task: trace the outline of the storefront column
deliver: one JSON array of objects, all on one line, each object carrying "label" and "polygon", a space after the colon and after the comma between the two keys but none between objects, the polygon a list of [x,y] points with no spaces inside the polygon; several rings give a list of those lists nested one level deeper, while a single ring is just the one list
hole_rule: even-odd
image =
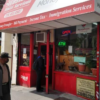
[{"label": "storefront column", "polygon": [[18,65],[17,64],[18,56],[17,58],[18,54],[18,35],[16,33],[13,37],[13,44],[12,49],[13,53],[12,51],[13,56],[12,59],[13,59],[12,63],[13,61],[12,66],[13,66],[12,69],[12,84],[16,84],[17,79],[16,81],[17,76],[17,72],[16,72]]},{"label": "storefront column", "polygon": [[[10,53],[9,54],[12,58],[12,44],[13,46],[12,41],[13,37],[12,39],[13,35],[13,34],[2,32],[2,36],[1,45],[1,53],[4,52]],[[10,71],[10,75],[12,71],[12,66],[11,68],[12,64],[12,59],[9,59],[8,66],[9,64]]]},{"label": "storefront column", "polygon": [[21,34],[18,34],[18,66],[20,66],[20,62],[21,54]]},{"label": "storefront column", "polygon": [[54,77],[55,65],[55,41],[53,44],[53,62],[52,75],[52,88],[54,91],[54,79],[55,81]]},{"label": "storefront column", "polygon": [[29,66],[31,71],[30,80],[30,88],[32,85],[32,68],[34,57],[33,58],[34,45],[34,34],[32,33],[30,33],[30,57]]},{"label": "storefront column", "polygon": [[99,58],[100,56],[100,38],[99,40],[100,36],[100,23],[98,23],[97,32],[97,76],[96,89],[96,100],[99,100],[99,70],[100,62],[99,64],[100,60]]},{"label": "storefront column", "polygon": [[49,45],[50,35],[50,31],[48,31],[47,36],[47,53],[46,51],[47,55],[47,57],[46,61],[47,59],[46,63],[47,61],[46,66],[46,93],[48,93],[48,90],[49,86],[48,88],[49,80]]},{"label": "storefront column", "polygon": [[18,79],[19,81],[19,69],[21,62],[20,64],[21,60],[21,34],[18,34],[18,59],[17,72],[17,84],[19,84],[18,81],[19,83]]}]

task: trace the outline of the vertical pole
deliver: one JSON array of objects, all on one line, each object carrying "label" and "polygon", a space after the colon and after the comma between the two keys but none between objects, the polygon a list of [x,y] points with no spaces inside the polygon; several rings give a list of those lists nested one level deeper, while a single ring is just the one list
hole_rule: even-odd
[{"label": "vertical pole", "polygon": [[49,83],[49,43],[50,35],[50,31],[48,31],[47,36],[47,50],[46,54],[47,58],[46,63],[46,93],[48,93]]},{"label": "vertical pole", "polygon": [[52,67],[53,65],[52,70],[52,88],[54,91],[54,77],[55,65],[55,41],[53,44],[53,60],[52,64],[53,62]]},{"label": "vertical pole", "polygon": [[21,64],[21,34],[18,34],[18,68]]},{"label": "vertical pole", "polygon": [[18,34],[18,55],[17,66],[18,64],[17,69],[17,85],[19,82],[19,67],[21,64],[21,34]]},{"label": "vertical pole", "polygon": [[30,58],[29,62],[30,74],[30,86],[31,88],[32,80],[32,66],[34,57],[33,56],[34,44],[34,34],[32,33],[30,33]]},{"label": "vertical pole", "polygon": [[99,70],[100,62],[99,64],[100,60],[99,58],[100,56],[100,38],[99,40],[100,34],[100,24],[98,24],[97,31],[97,75],[96,88],[96,100],[99,100]]}]

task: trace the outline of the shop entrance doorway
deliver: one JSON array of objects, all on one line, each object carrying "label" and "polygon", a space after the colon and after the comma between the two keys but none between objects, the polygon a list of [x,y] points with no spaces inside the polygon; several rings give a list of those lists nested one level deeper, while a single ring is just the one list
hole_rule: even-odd
[{"label": "shop entrance doorway", "polygon": [[[43,73],[42,79],[42,83],[41,83],[43,88],[44,88],[49,91],[49,89],[52,89],[52,79],[53,81],[52,77],[53,73],[52,75],[53,71],[53,65],[54,67],[53,62],[53,43],[50,43],[49,46],[49,59],[47,59],[47,44],[45,43],[39,43],[38,46],[38,56],[42,55],[41,54],[41,51],[44,51],[45,53],[45,57],[44,62],[46,66],[46,68]],[[49,69],[49,73],[48,77],[47,76],[46,73],[47,69]],[[49,67],[47,64],[47,60],[49,60]],[[48,82],[46,82],[46,78],[49,78],[48,79]]]}]

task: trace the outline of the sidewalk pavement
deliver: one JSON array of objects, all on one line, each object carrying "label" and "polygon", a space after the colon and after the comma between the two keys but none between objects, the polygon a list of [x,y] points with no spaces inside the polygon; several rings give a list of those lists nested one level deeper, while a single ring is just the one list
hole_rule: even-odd
[{"label": "sidewalk pavement", "polygon": [[11,96],[12,100],[84,100],[86,99],[79,98],[73,95],[65,93],[63,93],[56,91],[52,91],[52,90],[48,93],[50,94],[46,94],[45,92],[40,93],[36,92],[36,88],[32,87],[33,88],[28,88],[20,86],[15,86],[13,85],[11,89]]}]

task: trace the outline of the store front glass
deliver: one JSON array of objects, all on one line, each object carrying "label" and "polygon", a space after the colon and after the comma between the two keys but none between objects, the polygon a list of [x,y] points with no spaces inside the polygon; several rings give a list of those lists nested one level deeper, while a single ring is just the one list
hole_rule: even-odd
[{"label": "store front glass", "polygon": [[[56,48],[56,70],[65,71],[72,71],[77,72],[81,69],[79,69],[79,65],[84,65],[87,67],[84,70],[85,73],[90,74],[91,72],[90,68],[96,68],[96,58],[97,36],[97,25],[95,24],[89,24],[87,25],[82,25],[74,27],[71,27],[60,29],[55,30],[55,38],[56,42],[55,40]],[[79,72],[83,72],[82,70]]]},{"label": "store front glass", "polygon": [[29,64],[29,60],[30,50],[30,34],[21,34],[21,61],[20,59],[21,63],[20,62],[21,65],[19,66],[27,66],[28,68]]}]

